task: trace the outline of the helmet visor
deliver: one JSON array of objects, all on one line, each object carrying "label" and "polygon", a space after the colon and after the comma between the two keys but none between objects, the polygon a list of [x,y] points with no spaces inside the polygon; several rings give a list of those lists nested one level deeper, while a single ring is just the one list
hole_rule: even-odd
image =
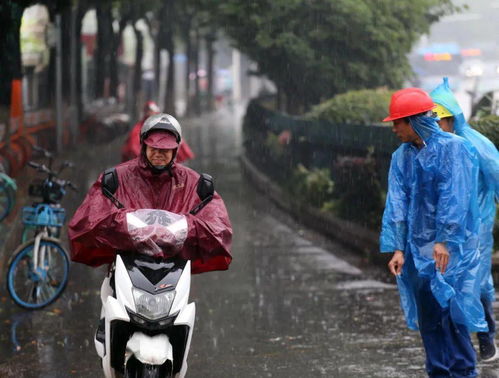
[{"label": "helmet visor", "polygon": [[178,144],[176,138],[172,133],[165,131],[155,131],[150,133],[144,141],[145,144],[153,148],[162,149],[173,149],[178,148]]}]

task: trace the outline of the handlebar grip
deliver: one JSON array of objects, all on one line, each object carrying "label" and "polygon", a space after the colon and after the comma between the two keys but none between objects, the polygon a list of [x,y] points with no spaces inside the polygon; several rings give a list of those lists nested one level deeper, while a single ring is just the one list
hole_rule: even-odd
[{"label": "handlebar grip", "polygon": [[30,161],[27,164],[31,167],[37,169],[41,166],[40,165],[34,162]]},{"label": "handlebar grip", "polygon": [[39,146],[34,145],[32,149],[38,152],[43,153],[43,155],[47,158],[52,158],[53,156],[53,154],[47,150]]}]

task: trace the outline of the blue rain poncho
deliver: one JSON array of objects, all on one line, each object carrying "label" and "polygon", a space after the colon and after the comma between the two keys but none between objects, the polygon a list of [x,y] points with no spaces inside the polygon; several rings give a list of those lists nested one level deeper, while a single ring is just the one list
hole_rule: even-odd
[{"label": "blue rain poncho", "polygon": [[[469,331],[486,331],[487,327],[482,306],[479,299],[480,283],[478,279],[479,262],[478,237],[479,220],[478,216],[477,195],[478,162],[475,149],[463,139],[452,134],[441,131],[434,118],[423,116],[410,116],[410,122],[413,128],[424,141],[424,145],[420,150],[413,143],[404,143],[393,153],[389,175],[389,185],[380,238],[381,252],[404,251],[405,261],[401,274],[397,278],[401,301],[408,327],[414,330],[418,329],[418,308],[415,297],[415,291],[421,280],[428,280],[434,297],[444,309],[449,307],[451,316],[454,322],[465,325]],[[433,247],[436,242],[445,242],[450,255],[448,266],[444,274],[436,270],[433,254]]]},{"label": "blue rain poncho", "polygon": [[490,302],[495,301],[495,293],[491,270],[491,257],[493,246],[493,230],[496,211],[496,202],[499,198],[499,153],[497,149],[491,141],[476,130],[472,129],[465,119],[462,111],[456,99],[449,86],[448,79],[445,77],[440,85],[432,91],[431,96],[434,102],[441,105],[451,112],[454,117],[454,125],[455,133],[469,141],[475,148],[478,153],[480,171],[478,185],[478,192],[479,210],[481,221],[479,236],[480,240],[481,264],[480,268],[481,284],[481,296]]}]

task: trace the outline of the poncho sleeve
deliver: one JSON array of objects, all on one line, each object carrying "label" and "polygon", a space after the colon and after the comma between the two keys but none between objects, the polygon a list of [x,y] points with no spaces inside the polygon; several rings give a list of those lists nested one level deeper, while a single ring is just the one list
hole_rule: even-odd
[{"label": "poncho sleeve", "polygon": [[188,236],[181,254],[183,258],[192,260],[192,273],[195,274],[215,270],[227,270],[232,258],[231,254],[232,228],[224,202],[218,193],[215,193],[214,197],[201,211],[194,215],[187,213],[187,219],[189,227]]},{"label": "poncho sleeve", "polygon": [[381,252],[393,252],[396,250],[404,251],[407,239],[407,223],[408,201],[408,194],[404,184],[402,169],[403,163],[403,157],[402,150],[398,149],[392,156],[388,181],[388,190],[385,208],[382,221],[382,228],[380,238],[380,248]]},{"label": "poncho sleeve", "polygon": [[473,146],[477,149],[478,157],[480,165],[480,170],[481,170],[489,188],[495,192],[496,201],[499,201],[499,152],[495,146],[490,140],[474,129],[468,128],[463,131],[465,132],[464,137],[472,142]]},{"label": "poncho sleeve", "polygon": [[92,266],[97,266],[111,262],[115,259],[116,250],[132,250],[134,247],[131,239],[126,229],[124,220],[128,211],[133,211],[133,209],[119,209],[106,197],[102,194],[101,187],[101,177],[93,184],[82,203],[75,213],[69,224],[68,231],[70,242],[72,260]]}]

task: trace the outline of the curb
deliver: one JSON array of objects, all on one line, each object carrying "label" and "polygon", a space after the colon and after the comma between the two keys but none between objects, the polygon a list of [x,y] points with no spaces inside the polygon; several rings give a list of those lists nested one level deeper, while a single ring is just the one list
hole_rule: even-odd
[{"label": "curb", "polygon": [[244,154],[240,156],[240,162],[243,172],[252,182],[254,186],[275,202],[279,207],[290,214],[301,223],[350,248],[361,255],[370,263],[386,265],[392,254],[383,254],[379,252],[379,235],[375,232],[358,225],[352,222],[338,218],[330,214],[324,213],[315,208],[294,201],[290,195],[285,192],[267,176],[257,169]]}]

